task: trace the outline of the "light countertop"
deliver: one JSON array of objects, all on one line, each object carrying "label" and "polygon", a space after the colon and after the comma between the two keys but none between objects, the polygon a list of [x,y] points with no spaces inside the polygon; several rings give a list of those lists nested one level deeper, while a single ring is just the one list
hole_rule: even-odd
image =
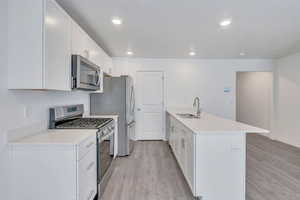
[{"label": "light countertop", "polygon": [[243,133],[269,133],[269,131],[267,130],[252,126],[242,123],[227,119],[219,117],[215,115],[204,112],[201,113],[201,117],[199,118],[187,119],[189,118],[183,118],[177,115],[177,113],[195,113],[190,111],[192,110],[190,109],[169,108],[168,107],[167,112],[195,133],[226,133],[230,132]]},{"label": "light countertop", "polygon": [[34,144],[38,145],[43,144],[48,144],[67,145],[75,145],[80,143],[85,140],[91,136],[95,136],[96,139],[96,134],[97,130],[95,130],[89,129],[91,130],[83,129],[60,129],[58,130],[46,130],[44,131],[31,136],[29,136],[10,142],[11,145],[21,145],[30,144],[30,145]]}]

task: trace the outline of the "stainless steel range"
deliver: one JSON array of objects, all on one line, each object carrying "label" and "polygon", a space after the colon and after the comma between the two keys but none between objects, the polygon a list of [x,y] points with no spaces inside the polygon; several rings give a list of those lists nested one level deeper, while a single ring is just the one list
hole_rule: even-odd
[{"label": "stainless steel range", "polygon": [[97,136],[97,161],[98,159],[97,168],[98,198],[100,198],[103,192],[112,173],[113,169],[112,165],[113,161],[114,153],[114,136],[115,122],[110,118],[83,118],[84,108],[83,104],[78,104],[80,105],[61,106],[50,108],[50,129],[95,129]]}]

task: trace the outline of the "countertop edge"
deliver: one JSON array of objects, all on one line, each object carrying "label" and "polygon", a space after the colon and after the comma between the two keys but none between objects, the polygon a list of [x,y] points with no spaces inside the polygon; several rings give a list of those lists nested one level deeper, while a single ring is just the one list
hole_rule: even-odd
[{"label": "countertop edge", "polygon": [[166,112],[171,115],[177,120],[183,124],[186,127],[196,134],[217,134],[226,132],[227,133],[246,133],[244,134],[251,133],[261,133],[265,134],[266,133],[271,133],[269,132],[271,131],[256,127],[246,124],[223,118],[220,117],[209,113],[205,113],[210,115],[223,120],[232,121],[232,123],[239,124],[245,126],[247,126],[252,129],[256,129],[255,131],[239,130],[219,130],[215,131],[209,130],[204,130],[198,131],[200,130],[195,130],[195,128],[191,127],[186,123],[184,119],[180,117],[176,114],[177,112],[172,109],[166,109]]}]

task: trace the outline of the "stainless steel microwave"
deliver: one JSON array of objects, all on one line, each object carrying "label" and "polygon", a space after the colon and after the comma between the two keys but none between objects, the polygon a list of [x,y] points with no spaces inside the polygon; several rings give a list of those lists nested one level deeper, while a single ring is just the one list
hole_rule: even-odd
[{"label": "stainless steel microwave", "polygon": [[79,55],[72,55],[72,89],[92,90],[95,91],[100,89],[101,78],[100,73],[100,67],[92,63],[92,62],[85,58]]}]

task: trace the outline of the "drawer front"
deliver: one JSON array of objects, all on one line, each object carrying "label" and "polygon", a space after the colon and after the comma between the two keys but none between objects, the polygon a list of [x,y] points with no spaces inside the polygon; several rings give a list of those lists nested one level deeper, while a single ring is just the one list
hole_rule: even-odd
[{"label": "drawer front", "polygon": [[96,147],[96,134],[95,132],[95,136],[92,136],[90,137],[79,145],[78,154],[78,160],[81,160],[85,154],[91,150],[91,149]]},{"label": "drawer front", "polygon": [[79,200],[93,200],[93,199],[97,192],[97,161],[96,148],[95,146],[79,161],[78,166],[78,184]]}]

